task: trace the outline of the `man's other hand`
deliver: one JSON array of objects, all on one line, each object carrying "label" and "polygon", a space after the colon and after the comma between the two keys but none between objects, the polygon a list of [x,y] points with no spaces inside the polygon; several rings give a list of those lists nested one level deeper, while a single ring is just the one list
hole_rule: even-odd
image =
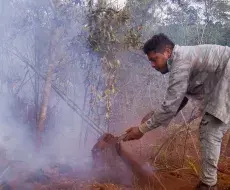
[{"label": "man's other hand", "polygon": [[144,134],[139,130],[139,127],[132,127],[127,130],[126,131],[126,137],[122,140],[124,141],[137,140],[141,138]]}]

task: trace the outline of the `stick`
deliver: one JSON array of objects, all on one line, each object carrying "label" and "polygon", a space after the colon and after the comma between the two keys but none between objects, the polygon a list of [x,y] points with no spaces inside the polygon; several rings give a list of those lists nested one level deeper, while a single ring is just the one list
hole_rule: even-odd
[{"label": "stick", "polygon": [[[188,130],[188,133],[191,138],[193,145],[197,155],[198,161],[199,159],[199,154],[197,149],[192,135],[190,129],[189,131],[190,128],[186,120],[185,119],[183,114],[181,110],[181,113],[184,120],[184,122]],[[195,109],[195,107],[191,113],[189,121],[191,121],[192,116]],[[187,136],[186,134],[186,138],[187,140]]]},{"label": "stick", "polygon": [[0,180],[10,168],[10,166],[8,166],[2,173],[0,176]]},{"label": "stick", "polygon": [[184,166],[185,161],[186,147],[187,141],[190,128],[186,121],[186,120],[182,111],[181,110],[181,114],[183,118],[185,124],[187,128],[186,133],[184,145],[183,160],[182,165],[182,169]]}]

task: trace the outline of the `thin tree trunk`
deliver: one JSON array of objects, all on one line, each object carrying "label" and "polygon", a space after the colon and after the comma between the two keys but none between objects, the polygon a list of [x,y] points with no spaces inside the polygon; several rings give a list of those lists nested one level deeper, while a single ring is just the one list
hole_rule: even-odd
[{"label": "thin tree trunk", "polygon": [[[35,126],[37,126],[39,118],[38,119],[39,111],[39,77],[37,73],[35,73],[35,80],[34,97],[34,105],[35,103],[34,111],[35,109],[34,113],[36,114],[34,114],[35,120]],[[40,59],[39,42],[38,34],[39,35],[37,24],[36,26],[35,29],[35,67],[40,73],[40,65],[39,67]]]},{"label": "thin tree trunk", "polygon": [[45,122],[47,115],[47,110],[49,99],[50,94],[51,90],[51,86],[52,76],[54,68],[54,64],[52,63],[50,63],[46,79],[45,84],[43,96],[42,101],[41,108],[40,112],[39,117],[37,128],[37,147],[39,151],[41,146],[42,140],[42,136],[41,138],[42,133],[44,130],[45,126]]},{"label": "thin tree trunk", "polygon": [[42,141],[42,132],[44,131],[45,127],[45,121],[47,117],[47,109],[50,95],[51,91],[52,78],[54,69],[55,67],[55,42],[57,41],[58,35],[57,37],[58,29],[54,28],[53,27],[51,34],[51,38],[50,47],[49,62],[48,60],[49,65],[47,74],[45,82],[44,90],[42,100],[40,112],[37,127],[37,140],[37,150],[39,151],[41,147]]}]

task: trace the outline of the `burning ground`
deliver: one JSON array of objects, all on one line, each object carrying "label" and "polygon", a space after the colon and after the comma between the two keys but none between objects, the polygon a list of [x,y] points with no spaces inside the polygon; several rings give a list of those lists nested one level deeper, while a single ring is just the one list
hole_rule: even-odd
[{"label": "burning ground", "polygon": [[[83,165],[72,165],[55,163],[35,169],[26,163],[7,160],[4,156],[4,152],[2,149],[1,160],[1,189],[36,190],[50,190],[61,189],[66,190],[79,189],[100,190],[141,189],[176,189],[193,189],[198,181],[199,167],[199,153],[198,128],[199,118],[190,123],[187,127],[179,125],[170,126],[164,133],[159,139],[151,141],[155,135],[149,134],[142,140],[141,147],[138,141],[131,143],[122,143],[122,147],[141,164],[148,162],[153,172],[151,175],[153,182],[143,185],[140,180],[135,174],[135,169],[131,167],[115,153],[115,147],[108,147],[100,143],[95,145],[94,150],[100,150],[92,153],[91,161],[85,163],[87,167],[83,167]],[[230,163],[225,156],[226,143],[228,139],[228,135],[226,135],[223,142],[222,153],[219,165],[219,185],[220,189],[226,190],[230,188]],[[161,128],[153,134],[160,134]],[[10,175],[10,180],[6,178]]]}]

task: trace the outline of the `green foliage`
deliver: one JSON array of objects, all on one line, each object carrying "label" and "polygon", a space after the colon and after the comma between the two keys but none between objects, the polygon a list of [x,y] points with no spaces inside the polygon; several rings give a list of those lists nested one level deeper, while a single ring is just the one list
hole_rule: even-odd
[{"label": "green foliage", "polygon": [[[230,16],[229,9],[230,11],[230,6],[229,2],[225,1],[220,1],[214,0],[210,1],[206,0],[195,0],[191,1],[180,1],[180,5],[177,1],[175,2],[172,1],[172,6],[168,6],[166,14],[166,18],[162,21],[166,24],[161,24],[158,29],[159,32],[163,32],[167,34],[177,43],[184,45],[192,45],[209,43],[216,44],[225,45],[229,45],[228,35],[225,31],[229,31],[230,25]],[[167,3],[162,3],[161,6],[167,7]]]},{"label": "green foliage", "polygon": [[128,21],[129,17],[128,12],[125,10],[117,11],[111,8],[108,8],[100,7],[95,10],[91,10],[88,16],[90,25],[88,26],[90,31],[89,37],[89,41],[92,48],[96,51],[106,54],[117,51],[117,47],[120,43],[120,37],[122,32],[121,28],[124,27],[125,23]]}]

